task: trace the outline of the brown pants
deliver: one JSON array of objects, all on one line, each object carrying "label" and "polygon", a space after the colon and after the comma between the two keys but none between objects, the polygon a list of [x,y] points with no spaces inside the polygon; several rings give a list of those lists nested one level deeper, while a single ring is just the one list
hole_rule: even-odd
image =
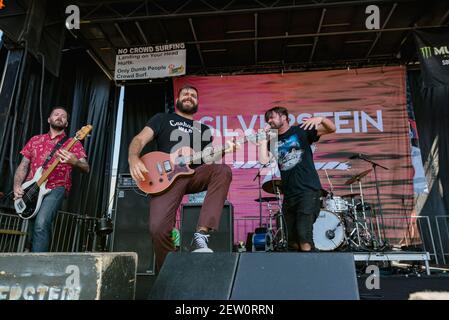
[{"label": "brown pants", "polygon": [[171,232],[175,225],[176,215],[177,210],[185,194],[196,193],[208,190],[199,216],[198,226],[207,227],[214,230],[218,229],[220,218],[232,178],[232,172],[229,166],[222,164],[209,164],[207,165],[202,165],[195,169],[195,173],[191,176],[178,178],[172,185],[168,191],[160,195],[150,197],[150,203],[149,226],[156,258],[156,270],[159,271],[165,259],[167,254],[175,249],[171,237]]}]

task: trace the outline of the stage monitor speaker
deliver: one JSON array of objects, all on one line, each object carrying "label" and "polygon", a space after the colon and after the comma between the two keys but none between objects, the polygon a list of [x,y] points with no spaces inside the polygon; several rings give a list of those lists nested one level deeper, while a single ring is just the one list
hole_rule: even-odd
[{"label": "stage monitor speaker", "polygon": [[138,255],[138,260],[137,273],[145,273],[154,274],[155,270],[155,259],[152,241],[149,230],[149,198],[135,187],[119,187],[116,191],[116,201],[114,219],[114,231],[112,234],[112,246],[111,250],[115,252],[136,252]]},{"label": "stage monitor speaker", "polygon": [[232,294],[230,300],[359,300],[359,295],[356,277],[354,257],[349,253],[293,253],[253,253],[241,254]]},{"label": "stage monitor speaker", "polygon": [[226,300],[359,300],[359,294],[356,277],[354,257],[349,253],[264,253],[170,253],[167,258],[158,276],[149,296],[150,299],[165,300],[205,300],[209,299]]},{"label": "stage monitor speaker", "polygon": [[137,254],[130,252],[124,253],[0,253],[0,300],[118,300],[135,299]]},{"label": "stage monitor speaker", "polygon": [[234,276],[237,267],[238,257],[238,253],[169,253],[156,279],[149,296],[149,300],[228,300],[231,294]]},{"label": "stage monitor speaker", "polygon": [[[218,230],[214,231],[209,239],[209,247],[215,252],[232,252],[233,246],[233,208],[232,204],[226,201],[223,208]],[[182,205],[181,214],[180,239],[181,243],[180,250],[183,252],[189,252],[192,238],[194,233],[196,230],[201,208],[202,208],[202,203],[188,203]]]}]

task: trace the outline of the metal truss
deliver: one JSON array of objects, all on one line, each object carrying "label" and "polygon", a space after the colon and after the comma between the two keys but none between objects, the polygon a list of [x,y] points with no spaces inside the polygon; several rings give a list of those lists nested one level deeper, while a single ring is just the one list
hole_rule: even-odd
[{"label": "metal truss", "polygon": [[[83,24],[97,23],[135,21],[141,21],[155,19],[208,16],[213,14],[213,16],[235,14],[271,12],[293,10],[324,8],[387,4],[392,3],[403,3],[412,2],[412,0],[363,0],[341,1],[309,1],[309,3],[299,3],[293,0],[254,0],[250,3],[247,2],[243,5],[236,0],[219,1],[207,0],[170,1],[154,0],[137,1],[133,0],[121,0],[97,1],[93,3],[86,0],[80,1],[70,1],[81,7],[85,13],[81,18]],[[120,11],[114,6],[126,4],[129,6],[128,12]]]}]

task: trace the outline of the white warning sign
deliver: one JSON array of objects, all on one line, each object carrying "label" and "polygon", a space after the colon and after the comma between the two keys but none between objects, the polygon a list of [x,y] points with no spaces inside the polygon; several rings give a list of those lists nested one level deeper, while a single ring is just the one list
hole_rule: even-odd
[{"label": "white warning sign", "polygon": [[184,43],[176,43],[172,44],[166,44],[150,46],[123,48],[117,50],[115,69],[115,80],[129,80],[146,79],[170,77],[184,75],[186,71],[186,51]]}]

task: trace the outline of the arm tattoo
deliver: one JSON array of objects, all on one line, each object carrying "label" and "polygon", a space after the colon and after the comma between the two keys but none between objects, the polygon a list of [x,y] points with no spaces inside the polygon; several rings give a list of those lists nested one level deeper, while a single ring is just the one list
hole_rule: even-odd
[{"label": "arm tattoo", "polygon": [[87,159],[83,158],[79,160],[78,164],[78,168],[84,172],[87,173],[90,171],[89,165],[86,160]]},{"label": "arm tattoo", "polygon": [[21,162],[16,170],[14,177],[14,186],[20,186],[26,177],[27,173],[28,173],[30,162],[30,160],[25,157],[24,156]]}]

